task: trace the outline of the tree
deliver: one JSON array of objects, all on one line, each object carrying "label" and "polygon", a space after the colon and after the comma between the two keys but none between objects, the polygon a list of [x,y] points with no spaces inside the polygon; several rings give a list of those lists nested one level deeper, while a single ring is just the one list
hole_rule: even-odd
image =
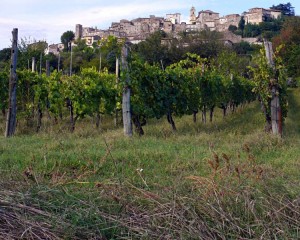
[{"label": "tree", "polygon": [[162,31],[157,31],[149,36],[146,40],[141,42],[133,47],[133,52],[134,52],[138,53],[141,58],[146,62],[151,63],[149,64],[160,63],[161,61],[165,62],[166,57],[167,53],[167,47],[161,44],[162,39],[165,37],[165,33]]},{"label": "tree", "polygon": [[288,3],[286,4],[282,4],[274,5],[269,9],[280,10],[282,14],[282,15],[287,16],[295,16],[294,6],[293,8],[291,4],[292,3]]},{"label": "tree", "polygon": [[260,35],[261,33],[261,29],[259,25],[255,24],[248,23],[245,27],[244,29],[243,36],[244,37],[256,37]]},{"label": "tree", "polygon": [[[103,38],[97,42],[93,42],[93,47],[87,45],[85,40],[77,40],[75,46],[72,47],[72,72],[79,73],[81,68],[95,68],[99,70],[101,64],[101,69],[108,69],[109,72],[115,72],[115,65],[116,57],[120,57],[120,51],[122,43],[119,39],[113,36],[108,36],[107,38]],[[60,54],[60,55],[63,68],[66,73],[70,71],[70,64],[71,58],[70,53],[64,52]]]},{"label": "tree", "polygon": [[33,40],[25,38],[22,38],[18,47],[19,52],[18,57],[18,69],[29,69],[30,63],[31,65],[32,58],[36,58],[35,59],[38,65],[40,62],[41,56],[43,61],[45,54],[45,50],[46,50],[48,46],[47,42],[43,41],[38,41],[34,39]]},{"label": "tree", "polygon": [[98,50],[97,59],[99,59],[98,57],[101,52],[102,60],[102,68],[107,68],[109,72],[115,72],[115,68],[116,66],[115,62],[116,60],[116,56],[118,59],[121,55],[121,50],[124,44],[124,41],[119,41],[121,40],[113,36],[108,36],[108,37],[101,40],[98,44]]},{"label": "tree", "polygon": [[9,66],[9,62],[11,55],[11,49],[9,48],[5,48],[1,50],[0,51],[0,69],[2,69]]},{"label": "tree", "polygon": [[279,35],[273,38],[273,44],[275,48],[281,45],[283,45],[283,47],[279,53],[286,65],[288,73],[288,75],[292,77],[296,77],[300,76],[300,34],[299,30],[300,26],[300,17],[296,16],[298,17],[290,17],[287,19],[285,21]]},{"label": "tree", "polygon": [[242,16],[240,20],[238,25],[238,29],[241,30],[242,34],[242,38],[244,34],[245,23],[245,20],[243,16]]},{"label": "tree", "polygon": [[52,53],[50,53],[44,56],[44,58],[45,61],[44,62],[48,60],[50,65],[50,72],[52,72],[52,71],[57,69],[58,63],[58,56],[57,56]]},{"label": "tree", "polygon": [[61,37],[61,43],[65,44],[64,45],[64,49],[65,51],[69,51],[71,50],[70,47],[70,43],[73,39],[74,41],[75,36],[74,32],[69,30],[69,31],[64,32]]},{"label": "tree", "polygon": [[9,76],[8,71],[1,71],[0,74],[0,111],[1,111],[3,116],[5,116],[8,102],[7,103],[8,97],[8,92],[9,80]]},{"label": "tree", "polygon": [[247,42],[243,41],[239,43],[234,43],[233,46],[234,53],[235,52],[239,55],[248,55],[250,58],[250,55],[254,53],[259,47],[258,46],[253,44],[251,45]]},{"label": "tree", "polygon": [[222,33],[215,31],[205,30],[201,30],[203,31],[196,32],[189,34],[183,39],[182,40],[185,45],[189,46],[185,48],[186,52],[192,53],[201,56],[201,58],[207,58],[216,57],[220,51],[224,50],[224,45],[222,41],[223,36]]},{"label": "tree", "polygon": [[235,25],[230,25],[228,28],[229,31],[234,32],[238,29]]}]

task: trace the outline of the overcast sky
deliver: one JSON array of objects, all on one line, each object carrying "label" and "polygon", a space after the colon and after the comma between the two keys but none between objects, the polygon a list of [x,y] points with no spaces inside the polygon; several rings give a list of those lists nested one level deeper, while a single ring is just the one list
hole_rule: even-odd
[{"label": "overcast sky", "polygon": [[[203,10],[212,10],[220,13],[220,16],[232,13],[236,13],[240,14],[252,7],[262,7],[267,8],[273,5],[286,2],[274,0],[253,0],[249,1],[233,0],[184,0],[180,1],[168,0],[141,0],[125,1],[119,0],[115,1],[103,0],[1,0],[0,13],[0,49],[11,46],[11,32],[13,28],[19,28],[19,39],[22,38],[40,40],[45,40],[50,44],[60,42],[60,37],[62,33],[68,30],[75,31],[75,25],[79,23],[88,27],[97,27],[101,29],[106,29],[110,27],[111,22],[117,22],[122,19],[127,19],[129,20],[140,17],[149,17],[149,15],[154,15],[164,17],[168,13],[182,13],[182,21],[188,21],[189,11],[193,5],[197,12]],[[295,8],[296,14],[299,15],[300,11],[300,0],[291,0],[289,1]]]}]

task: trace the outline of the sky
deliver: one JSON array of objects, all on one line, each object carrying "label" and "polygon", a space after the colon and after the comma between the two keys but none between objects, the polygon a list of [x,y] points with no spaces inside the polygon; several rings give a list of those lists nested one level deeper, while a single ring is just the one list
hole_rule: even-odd
[{"label": "sky", "polygon": [[[45,40],[50,44],[59,43],[61,35],[66,31],[71,30],[75,32],[75,24],[81,24],[85,27],[96,27],[99,29],[108,29],[112,22],[117,22],[123,19],[131,20],[140,17],[148,17],[151,15],[162,17],[169,13],[181,13],[181,20],[188,22],[189,16],[189,11],[193,5],[197,12],[204,10],[211,10],[220,13],[220,16],[235,13],[240,14],[250,8],[257,7],[269,8],[273,5],[287,2],[274,0],[254,0],[250,1],[232,0],[185,0],[181,1],[167,0],[137,0],[127,1],[117,0],[113,1],[105,0],[1,0],[0,13],[0,49],[12,46],[11,45],[12,32],[13,28],[18,28],[19,34],[19,39],[25,39],[28,41],[34,41]],[[295,9],[296,15],[300,14],[300,0],[288,0]]]}]

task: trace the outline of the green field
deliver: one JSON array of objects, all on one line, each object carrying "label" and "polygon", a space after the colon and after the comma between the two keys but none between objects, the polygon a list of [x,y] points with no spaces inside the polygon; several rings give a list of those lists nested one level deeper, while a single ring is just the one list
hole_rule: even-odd
[{"label": "green field", "polygon": [[[28,239],[300,239],[300,88],[289,90],[289,112],[285,122],[283,139],[264,133],[264,120],[258,102],[252,103],[223,118],[221,111],[217,111],[213,123],[202,124],[199,113],[198,123],[193,123],[191,115],[176,119],[177,132],[173,132],[166,119],[152,120],[145,126],[145,137],[124,138],[122,128],[113,128],[113,119],[104,117],[101,130],[96,130],[91,119],[81,120],[73,134],[68,133],[66,122],[54,126],[48,122],[44,123],[43,130],[37,134],[23,122],[19,121],[16,136],[9,139],[0,136],[0,238],[11,239],[23,238]],[[4,121],[2,117],[0,129],[4,134]]]}]

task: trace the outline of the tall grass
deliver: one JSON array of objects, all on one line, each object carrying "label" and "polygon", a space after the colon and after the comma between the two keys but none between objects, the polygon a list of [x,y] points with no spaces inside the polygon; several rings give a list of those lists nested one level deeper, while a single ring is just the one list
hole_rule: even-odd
[{"label": "tall grass", "polygon": [[[104,117],[100,131],[94,128],[92,119],[81,120],[74,133],[70,134],[67,129],[67,122],[61,122],[56,126],[45,120],[42,132],[34,134],[34,124],[19,121],[17,136],[9,139],[0,136],[0,181],[1,185],[0,198],[0,237],[8,239],[26,238],[31,239],[239,239],[277,239],[299,239],[300,185],[300,151],[298,147],[300,143],[299,89],[292,89],[289,95],[289,113],[285,125],[283,139],[263,133],[264,121],[258,105],[253,103],[244,107],[223,119],[221,112],[217,112],[213,122],[205,124],[192,122],[192,115],[176,119],[178,132],[173,132],[165,119],[152,120],[145,126],[145,137],[124,138],[122,128],[114,128],[112,118]],[[4,120],[1,121],[0,130],[4,130]]]}]

